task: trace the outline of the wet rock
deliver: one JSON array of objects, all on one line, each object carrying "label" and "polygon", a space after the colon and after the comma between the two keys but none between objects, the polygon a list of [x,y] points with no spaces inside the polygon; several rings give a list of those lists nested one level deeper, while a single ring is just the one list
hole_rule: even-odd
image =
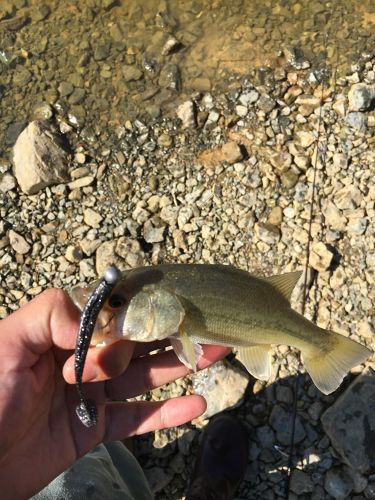
[{"label": "wet rock", "polygon": [[200,418],[208,418],[227,409],[240,404],[248,384],[249,376],[246,372],[234,367],[225,360],[219,362],[208,368],[192,375],[192,380],[194,392],[204,396],[207,402],[207,408],[204,414]]},{"label": "wet rock", "polygon": [[194,104],[192,100],[188,100],[178,106],[177,111],[177,117],[181,120],[182,124],[182,128],[185,129],[193,128],[196,126],[195,109]]},{"label": "wet rock", "polygon": [[375,470],[375,444],[374,440],[375,432],[375,376],[373,370],[368,367],[349,387],[323,415],[321,419],[324,428],[331,441],[332,445],[346,464],[356,471],[363,473]]},{"label": "wet rock", "polygon": [[333,258],[333,254],[331,250],[322,242],[318,242],[313,244],[311,248],[310,263],[311,267],[317,271],[322,272],[328,270],[331,264]]},{"label": "wet rock", "polygon": [[15,176],[23,192],[27,194],[34,194],[47,186],[59,184],[68,180],[67,166],[69,157],[65,148],[60,145],[59,137],[45,124],[34,121],[27,126],[19,136],[14,147],[13,155],[14,169]]},{"label": "wet rock", "polygon": [[[280,406],[274,406],[271,413],[270,418],[270,423],[273,428],[276,432],[276,436],[279,443],[283,445],[289,445],[291,437],[291,427],[293,417],[291,412],[287,412]],[[297,415],[295,423],[295,435],[294,440],[296,444],[303,440],[306,434],[300,419]]]},{"label": "wet rock", "polygon": [[122,68],[122,72],[124,77],[124,81],[127,82],[136,81],[140,80],[143,76],[143,74],[141,70],[134,65],[126,65]]},{"label": "wet rock", "polygon": [[371,109],[375,104],[375,85],[370,85],[363,83],[359,83],[352,86],[350,90],[348,95],[349,103],[349,109],[352,111],[367,111]]},{"label": "wet rock", "polygon": [[333,468],[328,471],[325,477],[324,486],[329,495],[336,500],[342,500],[346,499],[353,489],[353,483],[352,479],[339,468]]},{"label": "wet rock", "polygon": [[168,55],[175,52],[181,47],[182,47],[181,43],[175,37],[171,36],[170,36],[163,46],[161,53],[163,55]]},{"label": "wet rock", "polygon": [[31,247],[27,242],[23,236],[13,230],[9,230],[8,234],[9,242],[14,251],[18,253],[19,254],[25,254],[29,252],[31,248]]}]

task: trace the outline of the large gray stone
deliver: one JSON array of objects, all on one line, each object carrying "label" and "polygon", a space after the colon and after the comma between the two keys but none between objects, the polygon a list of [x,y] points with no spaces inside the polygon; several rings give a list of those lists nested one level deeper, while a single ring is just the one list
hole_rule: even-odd
[{"label": "large gray stone", "polygon": [[358,377],[340,397],[323,415],[321,419],[324,428],[331,441],[332,445],[346,463],[351,467],[361,473],[370,472],[375,472],[375,376],[374,371],[368,368],[362,375]]},{"label": "large gray stone", "polygon": [[62,147],[62,138],[54,133],[46,122],[32,121],[19,135],[15,144],[13,153],[14,173],[22,191],[27,194],[34,194],[48,186],[65,182],[69,180],[68,173],[68,161],[69,157],[66,148]]}]

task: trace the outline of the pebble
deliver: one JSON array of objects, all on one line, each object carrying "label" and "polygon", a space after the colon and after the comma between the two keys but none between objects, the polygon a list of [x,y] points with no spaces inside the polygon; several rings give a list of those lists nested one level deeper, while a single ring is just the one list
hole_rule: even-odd
[{"label": "pebble", "polygon": [[345,500],[349,496],[353,489],[353,483],[351,478],[340,469],[334,468],[329,470],[326,474],[324,484],[325,489],[329,495],[336,500]]},{"label": "pebble", "polygon": [[164,239],[164,234],[166,227],[164,226],[159,227],[155,227],[150,220],[147,220],[143,226],[143,234],[145,241],[149,243],[153,243],[162,242]]},{"label": "pebble", "polygon": [[176,112],[179,119],[181,120],[183,129],[187,129],[194,128],[196,125],[195,107],[192,100],[188,100],[183,103],[179,105]]},{"label": "pebble", "polygon": [[27,242],[23,236],[13,230],[9,230],[8,234],[9,242],[14,251],[21,255],[26,254],[30,251],[31,247],[28,242]]},{"label": "pebble", "polygon": [[296,134],[299,140],[300,144],[303,148],[307,148],[313,144],[316,140],[316,139],[315,135],[310,132],[302,131],[301,131]]},{"label": "pebble", "polygon": [[302,495],[308,493],[314,492],[314,485],[311,479],[307,473],[298,469],[294,469],[291,477],[290,486],[291,490],[298,495]]},{"label": "pebble", "polygon": [[77,179],[68,183],[68,186],[72,191],[83,187],[91,185],[94,181],[96,177],[89,175]]},{"label": "pebble", "polygon": [[333,258],[333,254],[331,250],[322,242],[316,242],[318,243],[313,243],[311,247],[310,262],[311,267],[319,272],[322,272],[328,270],[331,264]]},{"label": "pebble", "polygon": [[6,173],[2,177],[0,173],[0,192],[2,193],[6,193],[11,190],[15,188],[17,184],[14,176],[10,174]]},{"label": "pebble", "polygon": [[351,127],[361,132],[365,132],[367,128],[368,119],[366,115],[364,113],[358,112],[351,112],[347,114],[346,119],[346,123]]},{"label": "pebble", "polygon": [[243,154],[241,149],[237,143],[235,142],[228,142],[222,146],[221,150],[223,158],[226,161],[230,164],[235,164],[233,163],[240,162],[243,158]]},{"label": "pebble", "polygon": [[352,111],[366,111],[370,110],[375,103],[375,85],[370,85],[363,83],[357,83],[350,88],[348,96],[349,102],[349,109]]},{"label": "pebble", "polygon": [[283,218],[283,211],[281,207],[277,206],[275,206],[271,211],[268,217],[268,221],[271,225],[276,226],[280,226]]},{"label": "pebble", "polygon": [[84,210],[84,222],[89,226],[95,228],[99,228],[100,224],[103,219],[103,217],[97,212],[90,208],[88,208]]}]

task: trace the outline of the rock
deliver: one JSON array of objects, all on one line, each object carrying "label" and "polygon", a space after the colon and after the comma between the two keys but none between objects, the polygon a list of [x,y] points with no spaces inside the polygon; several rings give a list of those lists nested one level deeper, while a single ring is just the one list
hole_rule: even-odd
[{"label": "rock", "polygon": [[143,228],[143,234],[145,241],[149,243],[153,243],[162,242],[164,239],[164,235],[166,227],[167,226],[155,227],[150,220],[147,220],[144,225]]},{"label": "rock", "polygon": [[361,473],[374,472],[375,468],[375,445],[374,441],[375,431],[375,375],[373,369],[369,368],[362,373],[323,415],[321,419],[324,429],[331,441],[333,447],[347,465],[353,469]]},{"label": "rock", "polygon": [[82,256],[82,251],[80,248],[73,245],[69,245],[66,250],[65,255],[66,260],[67,260],[72,263],[78,262],[82,259],[83,255]]},{"label": "rock", "polygon": [[239,100],[243,106],[249,106],[249,104],[253,104],[254,103],[258,100],[259,96],[259,93],[254,89],[240,95]]},{"label": "rock", "polygon": [[89,175],[77,179],[68,183],[68,187],[72,190],[91,185],[94,181],[96,177]]},{"label": "rock", "polygon": [[318,242],[313,244],[311,248],[310,263],[311,267],[319,272],[322,272],[328,270],[331,264],[333,258],[333,254],[331,250],[322,242]]},{"label": "rock", "polygon": [[365,218],[352,218],[354,219],[350,219],[347,228],[348,233],[356,235],[361,235],[365,233],[368,224],[368,220]]},{"label": "rock", "polygon": [[182,46],[180,42],[173,36],[170,36],[165,43],[161,51],[162,56],[163,55],[168,55],[175,52]]},{"label": "rock", "polygon": [[235,107],[236,113],[239,117],[244,117],[246,116],[248,112],[248,108],[246,106],[242,105],[238,105]]},{"label": "rock", "polygon": [[360,132],[365,132],[367,128],[368,120],[367,116],[363,113],[359,112],[349,112],[346,117],[346,121],[347,125],[359,131]]},{"label": "rock", "polygon": [[23,192],[27,194],[34,194],[47,186],[63,183],[69,180],[67,171],[68,163],[68,155],[66,149],[61,146],[61,138],[54,133],[44,122],[33,121],[20,134],[15,144],[13,154],[14,170],[15,176]]},{"label": "rock", "polygon": [[162,490],[169,484],[173,477],[173,474],[167,473],[164,468],[154,467],[150,469],[145,468],[143,470],[145,474],[150,487],[152,493],[156,493]]},{"label": "rock", "polygon": [[314,490],[314,486],[310,477],[307,473],[302,471],[298,469],[294,469],[291,476],[290,487],[292,491],[298,495],[301,495],[305,493],[310,493]]},{"label": "rock", "polygon": [[257,101],[257,105],[259,109],[267,113],[271,112],[274,108],[276,104],[275,100],[270,97],[268,95],[262,94]]},{"label": "rock", "polygon": [[291,154],[285,151],[281,151],[270,156],[269,160],[273,167],[277,169],[280,172],[286,172],[290,167],[292,162],[292,158]]},{"label": "rock", "polygon": [[117,260],[115,253],[116,241],[106,241],[101,244],[98,248],[96,252],[96,269],[98,276],[102,276],[107,268],[111,265],[117,265]]},{"label": "rock", "polygon": [[216,363],[212,366],[206,369],[192,375],[192,381],[194,392],[204,396],[207,402],[207,408],[204,414],[200,418],[204,419],[209,418],[216,414],[240,404],[248,384],[249,376],[246,372],[239,369],[224,360]]},{"label": "rock", "polygon": [[6,173],[2,176],[2,178],[0,174],[0,191],[1,193],[5,193],[15,188],[17,184],[15,177],[10,174]]},{"label": "rock", "polygon": [[177,117],[181,120],[183,129],[194,128],[196,125],[195,106],[192,100],[188,100],[178,106],[177,111]]},{"label": "rock", "polygon": [[268,219],[269,224],[273,225],[274,226],[280,226],[282,221],[283,215],[282,207],[276,206],[275,207],[274,206],[269,214]]},{"label": "rock", "polygon": [[299,140],[300,144],[303,148],[307,148],[313,144],[316,140],[316,137],[312,133],[304,131],[300,131],[296,133]]},{"label": "rock", "polygon": [[346,499],[351,492],[353,488],[353,483],[352,479],[339,468],[331,468],[326,474],[324,483],[324,487],[331,497],[337,500],[342,500]]},{"label": "rock", "polygon": [[14,251],[18,253],[19,254],[25,254],[29,252],[31,248],[31,247],[24,238],[23,236],[13,230],[9,230],[8,234],[9,242]]},{"label": "rock", "polygon": [[98,213],[92,209],[88,208],[84,210],[84,222],[91,227],[95,228],[99,228],[100,227],[100,223],[103,219],[103,217]]},{"label": "rock", "polygon": [[287,188],[290,189],[294,187],[297,183],[299,179],[298,175],[292,170],[288,170],[288,171],[282,173],[280,177],[282,185]]},{"label": "rock", "polygon": [[[276,437],[280,444],[285,445],[290,445],[292,422],[292,412],[286,412],[281,406],[275,405],[272,410],[270,417],[270,423],[273,428],[276,432]],[[303,440],[306,434],[300,419],[297,415],[295,423],[295,434],[294,441],[296,444]]]},{"label": "rock", "polygon": [[328,201],[327,205],[323,211],[324,216],[328,225],[334,230],[340,231],[344,231],[346,227],[347,219],[343,215],[341,211],[336,207],[334,203]]},{"label": "rock", "polygon": [[227,143],[222,146],[218,146],[214,148],[204,151],[198,155],[198,161],[207,166],[214,166],[225,161],[231,164],[239,162],[243,159],[243,153],[239,145],[236,142],[232,141]]},{"label": "rock", "polygon": [[128,82],[140,80],[143,76],[143,74],[141,70],[134,65],[127,65],[123,66],[122,71],[124,78],[125,82]]},{"label": "rock", "polygon": [[173,144],[173,139],[170,135],[166,133],[162,133],[157,139],[157,141],[158,145],[164,147],[168,148],[172,146]]},{"label": "rock", "polygon": [[363,83],[359,83],[352,86],[348,94],[349,103],[349,107],[350,111],[367,111],[371,109],[375,104],[375,85],[370,85]]},{"label": "rock", "polygon": [[267,223],[258,223],[256,224],[255,225],[255,231],[257,235],[260,240],[271,245],[275,244],[279,241],[280,237],[280,230],[276,227],[271,224]]},{"label": "rock", "polygon": [[232,141],[227,143],[222,146],[222,150],[223,159],[229,163],[229,164],[233,164],[242,160],[243,158],[243,154],[240,147],[236,142]]},{"label": "rock", "polygon": [[353,185],[348,185],[338,191],[335,195],[335,205],[341,210],[349,209],[353,209],[359,207],[363,198],[361,193],[358,188]]}]

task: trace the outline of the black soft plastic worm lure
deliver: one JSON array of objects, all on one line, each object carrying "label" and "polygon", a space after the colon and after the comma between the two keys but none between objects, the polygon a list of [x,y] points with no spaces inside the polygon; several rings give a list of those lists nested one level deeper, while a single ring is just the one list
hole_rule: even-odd
[{"label": "black soft plastic worm lure", "polygon": [[103,278],[90,296],[82,312],[75,350],[75,368],[76,386],[80,399],[80,403],[76,408],[76,412],[81,422],[87,427],[91,427],[97,425],[97,408],[95,402],[86,398],[83,393],[82,386],[82,376],[85,362],[96,322],[98,316],[103,305],[121,276],[120,272],[116,267],[112,266],[105,271]]}]

